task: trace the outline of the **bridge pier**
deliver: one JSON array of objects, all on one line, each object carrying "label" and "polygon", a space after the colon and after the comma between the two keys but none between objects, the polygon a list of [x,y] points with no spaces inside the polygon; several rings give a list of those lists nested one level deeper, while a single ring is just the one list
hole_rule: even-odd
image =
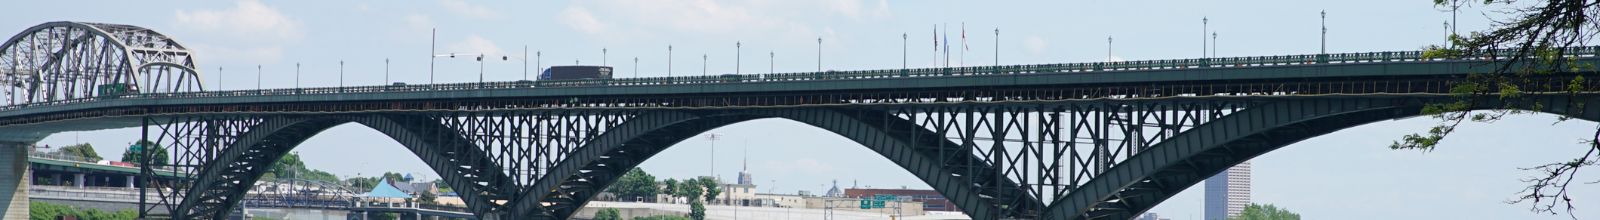
[{"label": "bridge pier", "polygon": [[28,154],[30,147],[25,144],[0,142],[0,199],[5,200],[0,206],[0,219],[7,220],[20,220],[29,219],[29,210],[28,187],[29,183]]}]

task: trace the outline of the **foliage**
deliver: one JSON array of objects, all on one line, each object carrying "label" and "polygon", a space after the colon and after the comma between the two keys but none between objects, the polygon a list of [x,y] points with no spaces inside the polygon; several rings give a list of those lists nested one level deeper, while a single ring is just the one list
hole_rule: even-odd
[{"label": "foliage", "polygon": [[604,208],[597,211],[593,219],[594,220],[622,220],[618,209],[614,208]]},{"label": "foliage", "polygon": [[402,217],[397,213],[388,212],[386,213],[368,212],[369,219],[378,220],[398,220]]},{"label": "foliage", "polygon": [[[140,158],[142,158],[143,154],[137,152],[143,152],[143,150],[153,150],[151,158],[152,164],[156,166],[165,166],[170,164],[170,161],[167,148],[159,144],[146,141],[140,141],[128,150],[123,153],[121,161],[135,164],[144,165]],[[138,151],[134,150],[134,147],[139,147]]]},{"label": "foliage", "polygon": [[705,188],[705,201],[713,201],[722,191],[719,187],[717,181],[709,177],[701,177],[699,182],[701,186]]},{"label": "foliage", "polygon": [[101,156],[99,156],[91,144],[85,143],[73,145],[62,147],[58,149],[58,153],[65,155],[76,156],[84,159],[90,161],[99,161],[103,159]]},{"label": "foliage", "polygon": [[452,188],[441,178],[442,179],[437,179],[433,181],[434,185],[439,188],[437,189],[442,193],[454,192]]},{"label": "foliage", "polygon": [[64,205],[41,202],[30,202],[29,215],[29,220],[52,220],[67,216],[71,216],[81,220],[128,220],[137,218],[138,213],[133,210],[123,210],[115,212],[108,212],[92,209],[80,209]]},{"label": "foliage", "polygon": [[425,190],[420,192],[420,195],[418,195],[419,202],[423,204],[433,205],[436,204],[437,195],[433,194],[432,192],[426,191]]},{"label": "foliage", "polygon": [[699,201],[700,200],[695,200],[690,203],[690,212],[689,217],[693,220],[702,220],[706,219],[705,208],[703,202]]},{"label": "foliage", "polygon": [[1240,215],[1236,217],[1229,218],[1229,220],[1297,220],[1301,219],[1299,214],[1275,206],[1270,204],[1265,205],[1252,203],[1244,208]]},{"label": "foliage", "polygon": [[700,200],[701,196],[705,189],[700,183],[700,179],[685,179],[682,183],[678,184],[678,189],[675,190],[675,196],[688,198],[691,200]]},{"label": "foliage", "polygon": [[645,216],[635,217],[631,220],[691,220],[691,218],[683,216],[665,215],[657,215],[653,216]]},{"label": "foliage", "polygon": [[[1496,1],[1492,0],[1430,0],[1437,6],[1447,10],[1454,10],[1465,5],[1476,4],[1487,7],[1506,7],[1495,12],[1507,15],[1508,19],[1496,20],[1490,30],[1471,32],[1465,36],[1453,34],[1450,38],[1451,45],[1430,46],[1424,55],[1433,58],[1488,58],[1498,62],[1498,67],[1490,72],[1473,74],[1451,88],[1450,93],[1458,97],[1455,101],[1427,104],[1422,112],[1440,120],[1439,124],[1422,133],[1408,134],[1391,144],[1389,148],[1431,151],[1464,121],[1494,122],[1506,115],[1542,110],[1544,104],[1524,100],[1524,94],[1536,93],[1573,95],[1594,90],[1586,87],[1585,74],[1591,74],[1596,70],[1595,66],[1575,62],[1562,48],[1582,45],[1595,36],[1600,25],[1595,19],[1600,13],[1600,3],[1593,0],[1538,0],[1521,2],[1513,0]],[[1569,161],[1552,163],[1526,168],[1539,174],[1523,181],[1529,184],[1512,203],[1531,202],[1534,212],[1555,214],[1557,206],[1564,207],[1569,216],[1576,209],[1567,189],[1574,180],[1579,169],[1596,165],[1600,158],[1600,128],[1596,128],[1596,135],[1581,143],[1589,150]],[[1564,85],[1538,84],[1534,79],[1570,80]],[[1473,110],[1482,107],[1495,108],[1502,110]],[[1581,109],[1582,103],[1565,103]],[[1560,120],[1570,119],[1572,115],[1562,115]],[[1577,74],[1556,75],[1557,72]]]},{"label": "foliage", "polygon": [[655,198],[657,191],[655,177],[638,168],[634,168],[626,173],[605,191],[615,194],[624,200],[629,200],[640,197],[645,198]]},{"label": "foliage", "polygon": [[353,178],[346,179],[345,182],[349,183],[351,187],[363,190],[369,190],[376,186],[377,183],[379,183],[379,177],[351,177]]},{"label": "foliage", "polygon": [[405,178],[403,174],[391,172],[385,172],[382,176],[383,179],[398,182],[409,182],[412,180],[409,178]]},{"label": "foliage", "polygon": [[663,182],[663,186],[660,193],[670,195],[676,196],[678,190],[679,184],[678,180],[669,178]]}]

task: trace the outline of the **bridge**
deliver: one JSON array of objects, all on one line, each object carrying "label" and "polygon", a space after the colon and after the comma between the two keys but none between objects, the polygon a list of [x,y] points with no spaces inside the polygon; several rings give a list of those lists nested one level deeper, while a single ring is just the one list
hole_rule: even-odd
[{"label": "bridge", "polygon": [[[1470,109],[1518,108],[1594,121],[1600,119],[1600,97],[1591,92],[1561,93],[1570,83],[1597,89],[1594,77],[1573,83],[1571,75],[1595,73],[1585,69],[1529,77],[1518,85],[1525,93],[1513,99],[1450,93],[1474,73],[1488,73],[1505,66],[1555,65],[1568,68],[1595,64],[1600,47],[1564,48],[1570,57],[1554,63],[1508,63],[1504,57],[1431,58],[1418,51],[1322,54],[1111,62],[702,76],[215,91],[201,89],[193,63],[161,59],[193,56],[174,40],[139,27],[54,21],[28,29],[0,47],[0,82],[13,85],[0,112],[0,142],[21,147],[58,132],[138,127],[144,139],[171,147],[173,174],[196,181],[171,186],[180,193],[155,200],[178,218],[219,218],[236,205],[269,165],[306,139],[332,126],[353,123],[372,128],[399,142],[443,177],[480,219],[566,219],[624,173],[668,147],[713,128],[756,119],[780,118],[822,128],[863,145],[923,180],[974,219],[1128,219],[1228,167],[1301,140],[1371,122],[1418,116],[1427,104],[1466,100]],[[128,62],[79,63],[82,54],[106,54]],[[140,54],[172,55],[140,60]],[[143,30],[146,35],[120,33],[129,30]]]}]

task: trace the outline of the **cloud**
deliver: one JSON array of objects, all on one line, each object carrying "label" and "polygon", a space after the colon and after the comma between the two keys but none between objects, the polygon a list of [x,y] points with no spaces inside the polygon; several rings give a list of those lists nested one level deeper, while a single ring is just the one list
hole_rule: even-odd
[{"label": "cloud", "polygon": [[605,25],[600,21],[590,12],[586,8],[579,6],[572,6],[562,11],[559,16],[560,20],[573,28],[588,34],[599,34],[606,29]]},{"label": "cloud", "polygon": [[889,13],[887,0],[879,0],[875,6],[869,9],[862,3],[867,0],[825,0],[821,2],[826,10],[855,19],[859,19],[864,16],[881,17],[888,17]]},{"label": "cloud", "polygon": [[1039,55],[1048,48],[1048,44],[1042,37],[1035,35],[1029,35],[1023,39],[1023,44],[1025,48],[1030,55]]},{"label": "cloud", "polygon": [[497,11],[485,6],[471,4],[464,0],[439,0],[440,5],[447,10],[460,15],[472,18],[488,20],[497,19],[502,16]]},{"label": "cloud", "polygon": [[474,54],[500,55],[505,55],[504,51],[502,50],[493,42],[476,34],[473,34],[458,42],[450,44],[447,48],[451,53]]},{"label": "cloud", "polygon": [[179,27],[192,28],[205,32],[220,33],[229,35],[233,37],[241,37],[249,39],[272,38],[279,40],[297,40],[304,36],[298,22],[284,15],[277,10],[254,0],[239,0],[234,8],[215,10],[200,10],[190,11],[181,9],[177,10],[175,18]]}]

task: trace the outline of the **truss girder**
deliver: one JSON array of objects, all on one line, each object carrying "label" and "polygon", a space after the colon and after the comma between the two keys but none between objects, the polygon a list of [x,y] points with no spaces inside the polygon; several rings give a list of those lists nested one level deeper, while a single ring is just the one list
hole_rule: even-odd
[{"label": "truss girder", "polygon": [[392,138],[412,152],[442,176],[446,183],[458,192],[471,211],[483,215],[503,208],[492,200],[504,200],[515,194],[516,186],[491,159],[468,140],[458,135],[455,130],[438,123],[436,118],[402,115],[359,115],[355,116],[328,116],[276,117],[267,119],[240,135],[233,142],[213,142],[226,146],[198,168],[193,185],[189,186],[173,213],[179,213],[177,217],[224,218],[249,188],[276,161],[302,142],[323,130],[338,125],[353,122],[369,127]]},{"label": "truss girder", "polygon": [[201,91],[202,87],[192,54],[188,49],[167,36],[149,29],[127,25],[60,21],[45,23],[28,28],[0,44],[0,87],[7,105],[36,103],[99,97],[112,94],[100,86],[118,84],[129,85],[126,89],[132,92],[184,92]]},{"label": "truss girder", "polygon": [[[1421,113],[1422,103],[1446,102],[1452,100],[1447,98],[1345,98],[1319,99],[1312,98],[1279,101],[1248,108],[1179,134],[1170,140],[1151,146],[1147,152],[1133,156],[1068,194],[1050,206],[1043,219],[1130,219],[1189,187],[1228,168],[1270,151],[1313,137],[1372,122],[1416,116]],[[1529,100],[1547,106],[1537,111],[1593,121],[1600,120],[1600,109],[1582,107],[1600,103],[1600,95],[1571,96],[1559,95],[1536,97]],[[1478,109],[1499,108],[1506,106],[1494,101],[1476,101]]]}]

